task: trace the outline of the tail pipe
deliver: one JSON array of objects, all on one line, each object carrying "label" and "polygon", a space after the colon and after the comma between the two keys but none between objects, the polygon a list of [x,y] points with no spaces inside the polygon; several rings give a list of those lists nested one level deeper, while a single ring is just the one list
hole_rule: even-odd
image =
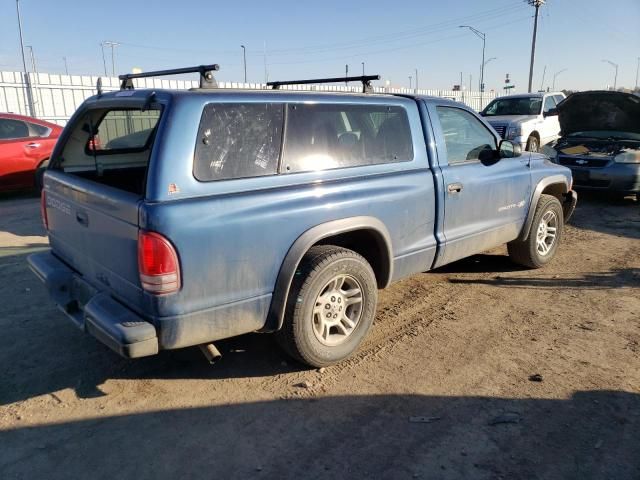
[{"label": "tail pipe", "polygon": [[206,344],[200,345],[200,349],[206,358],[208,362],[212,365],[216,363],[221,359],[222,355],[213,343]]}]

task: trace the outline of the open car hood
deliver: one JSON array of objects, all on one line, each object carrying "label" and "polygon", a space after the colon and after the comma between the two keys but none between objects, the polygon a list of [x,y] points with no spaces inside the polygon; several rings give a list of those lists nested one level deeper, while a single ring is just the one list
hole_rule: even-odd
[{"label": "open car hood", "polygon": [[610,91],[587,91],[574,93],[557,105],[562,136],[577,132],[586,131],[616,131],[640,133],[640,97],[632,94]]}]

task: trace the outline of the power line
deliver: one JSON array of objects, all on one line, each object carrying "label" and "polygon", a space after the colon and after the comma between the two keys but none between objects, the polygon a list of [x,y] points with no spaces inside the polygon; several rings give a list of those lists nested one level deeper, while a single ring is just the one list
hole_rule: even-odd
[{"label": "power line", "polygon": [[[455,18],[445,21],[413,29],[375,36],[367,37],[352,41],[292,48],[274,49],[269,50],[269,57],[278,56],[300,55],[329,52],[338,49],[349,49],[409,39],[441,32],[464,21],[471,20],[475,22],[491,21],[501,17],[509,16],[525,10],[525,8],[510,8],[500,7],[473,14]],[[146,45],[126,42],[119,42],[121,45],[134,48],[168,51],[212,54],[211,50],[192,49]],[[234,50],[218,50],[214,53],[221,55],[237,55]],[[247,56],[262,56],[262,53],[256,52],[251,53],[247,52]]]},{"label": "power line", "polygon": [[[416,43],[385,49],[360,52],[339,56],[334,56],[323,59],[313,59],[300,61],[270,62],[269,65],[291,65],[328,62],[336,60],[358,57],[383,53],[387,53],[429,45],[448,40],[466,37],[466,33],[463,34],[451,35],[424,42]],[[526,16],[515,19],[509,22],[502,22],[492,26],[484,27],[485,30],[491,30],[530,19],[530,16]]]}]

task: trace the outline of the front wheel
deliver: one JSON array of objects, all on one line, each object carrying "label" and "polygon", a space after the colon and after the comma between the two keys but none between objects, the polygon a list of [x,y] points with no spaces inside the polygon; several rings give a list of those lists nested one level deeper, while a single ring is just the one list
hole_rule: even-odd
[{"label": "front wheel", "polygon": [[377,301],[377,285],[375,276],[369,263],[356,252],[336,246],[325,245],[312,247],[304,257],[295,274],[287,302],[283,327],[276,334],[277,341],[293,358],[314,367],[322,367],[336,363],[350,356],[359,346],[373,323]]},{"label": "front wheel", "polygon": [[540,148],[540,144],[538,138],[532,135],[529,137],[527,141],[526,148],[527,151],[535,153],[539,152]]},{"label": "front wheel", "polygon": [[562,206],[559,200],[554,196],[542,194],[536,207],[530,231],[526,239],[522,241],[516,240],[508,243],[508,252],[511,259],[516,263],[531,268],[540,268],[550,262],[554,257],[562,237],[564,221]]}]

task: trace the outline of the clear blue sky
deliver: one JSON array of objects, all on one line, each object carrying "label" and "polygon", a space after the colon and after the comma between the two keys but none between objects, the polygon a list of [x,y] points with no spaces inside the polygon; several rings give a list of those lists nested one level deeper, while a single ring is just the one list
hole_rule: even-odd
[{"label": "clear blue sky", "polygon": [[[273,2],[194,0],[185,1],[91,0],[21,0],[25,45],[33,45],[39,71],[64,73],[63,55],[67,57],[70,74],[103,74],[100,41],[111,40],[122,43],[116,50],[116,71],[122,74],[135,66],[147,70],[213,62],[222,64],[218,79],[238,81],[243,77],[241,43],[247,47],[248,80],[256,82],[265,80],[263,49],[266,40],[268,71],[270,80],[344,75],[345,64],[349,64],[351,72],[360,73],[364,61],[367,73],[379,73],[394,85],[407,86],[417,67],[421,88],[449,88],[460,81],[460,71],[466,86],[473,75],[473,90],[477,89],[482,41],[469,31],[457,28],[461,24],[468,24],[487,33],[486,58],[498,57],[486,65],[485,76],[486,89],[502,88],[505,73],[509,73],[519,92],[526,88],[534,9],[523,0],[392,1],[362,0],[309,2],[284,0]],[[613,82],[614,68],[603,62],[605,58],[619,64],[618,86],[633,87],[640,50],[640,0],[549,0],[541,10],[534,87],[539,89],[546,64],[545,87],[550,86],[554,72],[568,69],[557,77],[556,88],[583,89],[604,88]],[[21,70],[15,0],[0,0],[0,70]],[[106,67],[111,70],[109,49]]]}]

